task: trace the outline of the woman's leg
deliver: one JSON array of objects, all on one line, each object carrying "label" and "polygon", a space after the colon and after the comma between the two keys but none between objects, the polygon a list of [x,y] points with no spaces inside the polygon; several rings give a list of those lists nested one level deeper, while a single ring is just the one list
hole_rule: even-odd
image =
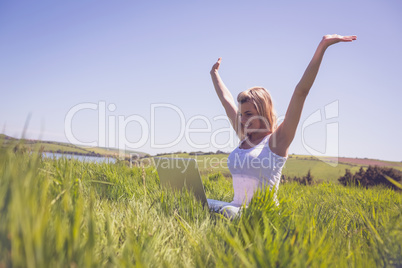
[{"label": "woman's leg", "polygon": [[219,213],[230,219],[232,219],[239,215],[240,215],[240,211],[241,207],[233,206],[231,205],[230,205],[222,207],[219,211]]}]

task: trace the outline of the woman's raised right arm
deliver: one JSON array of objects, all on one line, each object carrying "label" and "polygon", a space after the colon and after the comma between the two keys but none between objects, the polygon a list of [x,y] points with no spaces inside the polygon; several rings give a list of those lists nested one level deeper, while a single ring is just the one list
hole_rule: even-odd
[{"label": "woman's raised right arm", "polygon": [[237,129],[235,125],[236,124],[237,110],[237,106],[232,95],[225,85],[224,84],[218,72],[219,67],[221,62],[221,58],[218,59],[218,60],[213,66],[210,73],[217,94],[221,102],[232,125],[236,132],[237,134]]}]

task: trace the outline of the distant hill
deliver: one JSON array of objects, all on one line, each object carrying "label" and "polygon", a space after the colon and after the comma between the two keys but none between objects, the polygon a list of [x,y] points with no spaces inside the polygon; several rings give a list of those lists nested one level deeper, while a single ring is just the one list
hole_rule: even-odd
[{"label": "distant hill", "polygon": [[[15,146],[20,143],[23,146],[29,150],[36,151],[40,151],[53,153],[70,154],[89,156],[106,156],[111,157],[118,156],[120,150],[113,148],[90,147],[74,145],[74,144],[59,142],[28,139],[18,139],[4,134],[0,134],[0,144],[3,148],[9,146]],[[133,151],[125,150],[125,156],[129,158],[131,154],[135,154],[141,157],[148,156],[145,152]]]}]

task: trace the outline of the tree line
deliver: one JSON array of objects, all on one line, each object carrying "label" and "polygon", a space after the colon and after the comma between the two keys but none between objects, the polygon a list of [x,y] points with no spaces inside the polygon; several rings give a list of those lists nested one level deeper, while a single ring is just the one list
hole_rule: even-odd
[{"label": "tree line", "polygon": [[[345,186],[360,186],[368,188],[378,185],[383,185],[394,189],[398,189],[402,190],[402,172],[393,168],[382,167],[378,166],[369,166],[366,170],[362,167],[356,172],[354,174],[348,169],[345,170],[345,174],[338,179],[339,183]],[[281,178],[281,182],[286,183],[295,182],[302,185],[313,185],[321,182],[321,180],[316,180],[312,175],[310,169],[306,175],[301,177],[293,176],[294,177],[282,175]]]}]

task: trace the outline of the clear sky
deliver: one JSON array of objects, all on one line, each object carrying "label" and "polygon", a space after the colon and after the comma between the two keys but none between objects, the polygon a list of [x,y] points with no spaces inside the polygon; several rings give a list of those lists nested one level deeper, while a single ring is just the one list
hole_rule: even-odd
[{"label": "clear sky", "polygon": [[[328,49],[315,83],[307,99],[295,139],[289,153],[304,154],[316,152],[349,157],[364,157],[402,162],[402,88],[401,84],[402,64],[402,1],[347,0],[333,1],[124,1],[25,1],[0,1],[0,132],[17,137],[21,137],[26,119],[30,117],[27,138],[61,141],[77,141],[113,147],[130,145],[134,149],[152,154],[177,151],[231,151],[239,141],[230,138],[233,133],[228,130],[228,122],[219,117],[225,113],[214,91],[209,72],[217,57],[223,57],[219,73],[234,96],[251,86],[263,86],[271,92],[278,115],[284,116],[292,93],[323,35],[328,34],[357,35],[357,42],[338,44]],[[332,118],[326,117],[326,107],[332,111]],[[321,121],[314,120],[317,112],[322,114]],[[186,132],[195,128],[202,128],[197,132]]]}]

